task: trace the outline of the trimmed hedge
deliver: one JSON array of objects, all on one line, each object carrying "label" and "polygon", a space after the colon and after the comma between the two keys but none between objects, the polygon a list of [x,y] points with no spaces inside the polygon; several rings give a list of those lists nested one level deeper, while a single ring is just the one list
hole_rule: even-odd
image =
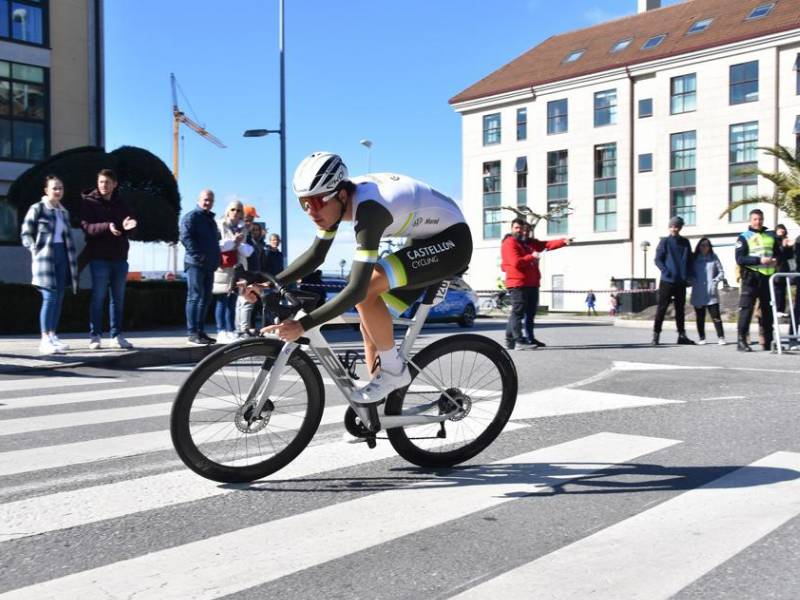
[{"label": "trimmed hedge", "polygon": [[[156,328],[185,326],[186,283],[182,281],[169,282],[163,281],[127,282],[123,323],[123,331],[146,330]],[[30,334],[39,332],[39,312],[41,305],[41,295],[35,287],[25,284],[0,283],[0,334]],[[62,312],[58,328],[58,332],[88,332],[91,290],[81,288],[75,296],[69,289],[65,295]],[[104,311],[104,331],[108,332],[108,299]],[[209,317],[213,312],[213,308],[209,307]]]}]

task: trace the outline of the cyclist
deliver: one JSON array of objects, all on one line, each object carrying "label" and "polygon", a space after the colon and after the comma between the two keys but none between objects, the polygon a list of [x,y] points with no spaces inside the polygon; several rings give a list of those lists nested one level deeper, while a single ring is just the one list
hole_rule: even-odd
[{"label": "cyclist", "polygon": [[[315,152],[303,160],[296,169],[293,180],[293,189],[303,209],[318,227],[312,246],[276,277],[281,284],[291,283],[314,271],[323,263],[341,221],[353,221],[357,247],[347,285],[335,298],[298,320],[290,320],[263,328],[262,332],[273,332],[286,341],[294,341],[306,331],[328,321],[355,306],[359,313],[367,363],[373,378],[361,391],[364,403],[379,402],[393,391],[409,385],[411,377],[395,345],[391,312],[398,316],[418,297],[421,289],[465,271],[472,255],[472,237],[461,210],[453,200],[424,183],[406,176],[389,173],[370,174],[349,179],[347,167],[339,156],[328,152]],[[405,247],[378,260],[379,244],[382,237],[402,237],[408,239]]]}]

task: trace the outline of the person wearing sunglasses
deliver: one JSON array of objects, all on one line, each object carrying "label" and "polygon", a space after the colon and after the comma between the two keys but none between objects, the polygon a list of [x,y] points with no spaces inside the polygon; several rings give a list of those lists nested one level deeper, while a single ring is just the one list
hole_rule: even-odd
[{"label": "person wearing sunglasses", "polygon": [[[341,221],[353,221],[356,247],[348,283],[337,296],[298,320],[290,320],[266,327],[262,331],[275,333],[283,340],[294,341],[304,333],[355,307],[360,315],[366,362],[373,378],[361,391],[364,403],[378,403],[391,392],[410,384],[410,374],[394,343],[392,314],[399,315],[415,301],[426,287],[463,272],[469,264],[472,252],[472,237],[462,212],[453,200],[422,182],[406,176],[390,173],[377,173],[349,179],[347,167],[339,156],[328,152],[315,152],[301,162],[294,173],[293,188],[303,210],[317,227],[317,234],[310,247],[276,277],[281,284],[293,282],[315,271],[324,261]],[[381,237],[401,237],[407,240],[405,247],[378,260]]]}]

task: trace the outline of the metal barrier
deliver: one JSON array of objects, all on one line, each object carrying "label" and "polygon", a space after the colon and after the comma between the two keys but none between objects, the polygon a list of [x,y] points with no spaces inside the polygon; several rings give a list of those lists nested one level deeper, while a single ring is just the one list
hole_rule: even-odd
[{"label": "metal barrier", "polygon": [[[794,309],[794,300],[792,294],[792,290],[791,279],[800,278],[800,273],[791,272],[789,273],[775,273],[769,279],[770,301],[773,318],[773,336],[778,355],[782,354],[783,344],[785,341],[790,348],[798,345],[797,341],[800,340],[798,333],[796,315]],[[781,277],[789,279],[786,286],[786,296],[787,307],[790,318],[789,335],[781,337],[779,317],[777,310],[775,283],[776,278]]]}]

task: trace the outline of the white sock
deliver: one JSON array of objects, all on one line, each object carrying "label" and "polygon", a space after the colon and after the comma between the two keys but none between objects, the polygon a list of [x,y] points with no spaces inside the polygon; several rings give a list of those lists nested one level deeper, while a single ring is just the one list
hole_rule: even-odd
[{"label": "white sock", "polygon": [[380,363],[380,368],[392,374],[398,374],[402,372],[403,366],[403,362],[395,346],[390,349],[385,351],[379,351]]}]

